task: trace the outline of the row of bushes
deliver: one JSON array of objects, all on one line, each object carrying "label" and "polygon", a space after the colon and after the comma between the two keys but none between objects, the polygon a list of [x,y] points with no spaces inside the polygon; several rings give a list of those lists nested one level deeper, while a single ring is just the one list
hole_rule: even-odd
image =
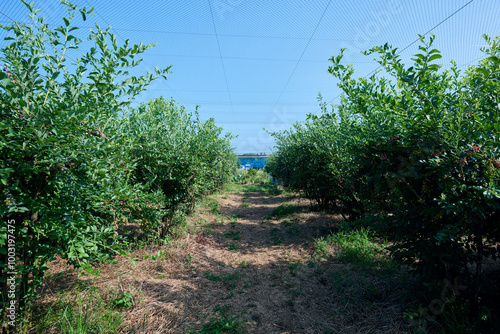
[{"label": "row of bushes", "polygon": [[479,290],[485,257],[495,260],[499,256],[500,225],[500,38],[492,39],[485,36],[489,47],[483,48],[485,58],[463,72],[453,62],[450,69],[444,70],[435,61],[441,58],[440,52],[432,47],[434,36],[427,40],[422,37],[418,53],[414,55],[410,66],[404,66],[396,48],[386,44],[367,51],[366,55],[377,54],[380,66],[390,78],[382,77],[378,71],[366,78],[353,79],[353,66],[342,64],[343,51],[337,56],[330,59],[332,64],[328,71],[340,81],[338,85],[343,93],[340,103],[328,111],[325,103],[321,102],[323,112],[321,116],[310,115],[305,122],[296,124],[290,131],[274,133],[277,145],[266,168],[275,176],[283,179],[284,185],[316,201],[321,206],[330,208],[352,221],[367,225],[394,242],[392,255],[415,270],[426,283],[453,281],[458,277],[468,286],[467,296],[474,313],[479,309]]},{"label": "row of bushes", "polygon": [[[198,199],[220,188],[229,180],[236,165],[236,156],[230,146],[231,134],[222,135],[222,128],[216,126],[213,119],[201,122],[197,112],[193,115],[175,103],[160,98],[130,109],[130,102],[154,80],[168,75],[170,66],[142,76],[132,76],[128,70],[140,64],[136,57],[154,45],[118,45],[115,35],[97,26],[85,42],[87,52],[70,63],[67,53],[71,51],[73,55],[83,41],[76,36],[77,28],[72,23],[76,15],[84,20],[92,12],[66,3],[68,14],[60,27],[51,30],[36,13],[33,5],[26,4],[31,12],[32,24],[15,23],[3,28],[9,31],[10,44],[3,48],[0,57],[4,69],[0,73],[0,174],[1,190],[0,261],[2,298],[0,308],[4,311],[14,300],[18,319],[29,306],[42,279],[48,263],[57,253],[78,268],[92,270],[92,263],[111,259],[121,250],[125,240],[118,232],[122,223],[139,223],[145,231],[166,235],[169,227],[189,211]],[[14,278],[13,285],[7,283],[7,278]]]}]

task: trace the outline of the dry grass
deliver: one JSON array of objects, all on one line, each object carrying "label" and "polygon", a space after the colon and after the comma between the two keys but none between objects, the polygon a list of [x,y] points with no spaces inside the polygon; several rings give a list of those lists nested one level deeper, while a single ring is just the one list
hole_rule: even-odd
[{"label": "dry grass", "polygon": [[[134,251],[129,257],[117,257],[118,264],[101,265],[99,277],[79,276],[61,260],[54,261],[51,265],[41,297],[37,300],[34,310],[41,314],[60,297],[61,293],[70,291],[83,281],[99,290],[104,297],[117,292],[131,291],[134,296],[133,305],[121,311],[124,317],[123,333],[185,333],[192,329],[199,329],[213,317],[218,305],[231,305],[233,314],[244,312],[244,333],[410,333],[408,320],[403,318],[403,310],[409,306],[407,292],[413,285],[413,281],[405,276],[390,270],[361,270],[335,259],[335,248],[328,249],[329,256],[314,258],[313,238],[324,236],[336,229],[337,217],[319,212],[310,212],[306,201],[284,195],[273,196],[260,192],[245,193],[219,194],[212,197],[220,203],[216,211],[201,207],[189,219],[187,233],[167,246],[151,246]],[[275,219],[266,219],[281,203],[292,203],[297,210],[293,214]],[[242,207],[241,202],[250,203],[248,207]],[[238,248],[230,249],[229,244],[234,244]],[[228,237],[238,234],[239,239]],[[281,242],[275,243],[277,237]]]}]

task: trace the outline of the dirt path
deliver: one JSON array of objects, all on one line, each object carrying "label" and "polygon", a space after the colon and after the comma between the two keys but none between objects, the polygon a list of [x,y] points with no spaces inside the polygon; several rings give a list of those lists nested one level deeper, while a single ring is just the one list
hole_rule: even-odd
[{"label": "dirt path", "polygon": [[[327,234],[335,229],[336,217],[318,212],[309,212],[307,202],[280,195],[258,192],[239,192],[214,196],[206,208],[200,208],[189,220],[187,236],[167,246],[142,249],[133,253],[134,262],[125,258],[118,259],[119,264],[103,266],[99,279],[92,279],[94,284],[103,288],[133,291],[139,301],[127,313],[126,321],[129,325],[125,333],[195,333],[208,323],[218,326],[218,320],[226,319],[229,324],[241,323],[244,333],[404,333],[405,322],[402,318],[402,283],[395,277],[354,269],[348,264],[330,258],[321,260],[313,258],[313,239]],[[284,208],[282,217],[270,217],[278,207]],[[77,278],[68,274],[66,280],[70,281]]]}]

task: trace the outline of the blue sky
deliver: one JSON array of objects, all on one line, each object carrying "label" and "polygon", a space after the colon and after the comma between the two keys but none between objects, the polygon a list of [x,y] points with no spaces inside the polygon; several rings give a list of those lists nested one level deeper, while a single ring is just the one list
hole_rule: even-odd
[{"label": "blue sky", "polygon": [[[500,35],[500,0],[356,0],[264,1],[236,0],[170,1],[148,0],[137,1],[99,0],[72,0],[81,7],[93,7],[96,15],[83,22],[76,20],[85,36],[96,21],[102,27],[110,26],[120,42],[129,39],[133,43],[157,43],[156,47],[149,50],[138,70],[144,72],[153,68],[173,65],[171,74],[166,81],[157,81],[138,97],[137,103],[161,96],[172,98],[192,111],[199,104],[202,119],[214,117],[217,124],[240,136],[232,142],[237,153],[271,152],[274,142],[262,128],[272,131],[289,129],[293,122],[304,120],[308,113],[320,113],[316,98],[320,91],[326,101],[339,102],[339,90],[333,77],[327,73],[330,56],[338,54],[341,48],[348,48],[345,62],[354,64],[356,76],[365,76],[378,67],[371,56],[362,56],[359,52],[386,42],[404,50],[400,55],[409,62],[410,56],[417,51],[418,43],[412,44],[420,34],[431,32],[436,36],[435,47],[442,51],[444,67],[453,58],[462,69],[477,62],[481,57],[480,46],[486,46],[481,34]],[[18,0],[0,0],[0,23],[5,25],[15,21],[28,22],[27,12]],[[45,0],[34,2],[49,23],[61,24],[64,11],[58,0]],[[2,30],[0,38],[6,36]]]}]

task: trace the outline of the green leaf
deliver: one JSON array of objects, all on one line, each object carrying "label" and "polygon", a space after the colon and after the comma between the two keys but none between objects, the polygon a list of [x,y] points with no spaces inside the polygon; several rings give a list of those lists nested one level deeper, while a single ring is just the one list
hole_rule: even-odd
[{"label": "green leaf", "polygon": [[439,54],[436,54],[432,55],[430,58],[429,56],[428,62],[431,62],[437,59],[441,59],[443,57]]},{"label": "green leaf", "polygon": [[493,63],[498,64],[500,62],[500,58],[499,58],[495,56],[491,56],[487,58],[489,61],[495,62]]},{"label": "green leaf", "polygon": [[423,54],[417,54],[413,55],[423,60],[427,59],[426,58]]},{"label": "green leaf", "polygon": [[490,74],[491,73],[484,68],[477,68],[478,73],[479,72],[486,77],[488,77]]},{"label": "green leaf", "polygon": [[69,26],[70,22],[68,18],[64,17],[63,18],[64,22],[67,28]]},{"label": "green leaf", "polygon": [[2,86],[6,87],[10,85],[12,85],[11,79],[9,78],[5,78],[0,81],[0,82]]}]

